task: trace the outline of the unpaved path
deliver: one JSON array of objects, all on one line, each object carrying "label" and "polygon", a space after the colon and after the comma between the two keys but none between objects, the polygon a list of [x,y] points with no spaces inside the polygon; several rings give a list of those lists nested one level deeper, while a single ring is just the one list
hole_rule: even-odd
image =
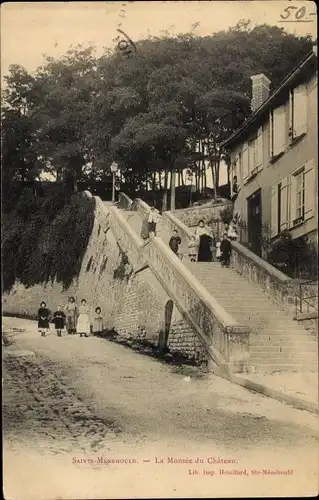
[{"label": "unpaved path", "polygon": [[[165,496],[232,496],[235,489],[244,496],[269,495],[273,488],[277,495],[291,492],[314,493],[317,489],[318,451],[318,422],[316,416],[246,390],[216,376],[202,374],[190,368],[175,368],[111,342],[93,337],[80,339],[76,336],[56,337],[53,333],[44,338],[39,337],[35,322],[16,318],[3,318],[3,328],[12,344],[3,348],[3,401],[5,498],[109,498]],[[280,475],[253,475],[252,470],[258,467],[294,471],[286,480]],[[220,475],[219,468],[246,470],[248,475]],[[209,457],[232,459],[235,463],[224,465],[207,463]],[[133,459],[131,464],[106,464],[104,459]],[[189,459],[185,464],[167,464],[171,457]],[[12,354],[21,349],[30,351],[29,355],[18,357]],[[203,469],[211,471],[204,476]]]}]

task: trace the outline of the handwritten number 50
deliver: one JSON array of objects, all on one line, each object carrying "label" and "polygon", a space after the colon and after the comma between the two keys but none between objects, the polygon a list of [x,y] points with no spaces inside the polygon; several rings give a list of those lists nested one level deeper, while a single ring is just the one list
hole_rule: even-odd
[{"label": "handwritten number 50", "polygon": [[280,14],[280,17],[285,20],[289,18],[291,14],[291,10],[294,10],[299,9],[295,13],[295,18],[298,20],[302,19],[305,15],[306,11],[306,9],[304,6],[298,9],[296,6],[289,6],[282,11],[286,13],[286,15],[282,14]]}]

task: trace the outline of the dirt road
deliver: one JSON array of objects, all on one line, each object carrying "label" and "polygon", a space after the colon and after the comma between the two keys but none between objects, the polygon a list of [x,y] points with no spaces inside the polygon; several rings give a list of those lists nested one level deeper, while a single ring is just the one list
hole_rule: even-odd
[{"label": "dirt road", "polygon": [[52,333],[45,338],[39,337],[35,322],[16,318],[3,318],[3,329],[11,344],[3,347],[3,409],[5,496],[11,499],[152,497],[233,496],[235,491],[242,496],[266,495],[313,494],[318,490],[318,421],[316,416],[246,390],[214,375],[205,375],[189,368],[175,368],[111,342],[93,337],[65,336],[59,339]]}]

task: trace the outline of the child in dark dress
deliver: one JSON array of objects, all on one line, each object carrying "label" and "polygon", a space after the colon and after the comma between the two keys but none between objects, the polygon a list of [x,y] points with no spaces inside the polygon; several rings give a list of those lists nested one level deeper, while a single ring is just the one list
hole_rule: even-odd
[{"label": "child in dark dress", "polygon": [[173,234],[169,241],[169,246],[173,252],[177,255],[178,255],[179,251],[179,247],[181,243],[181,239],[179,235],[178,236],[178,231],[175,229],[174,228]]},{"label": "child in dark dress", "polygon": [[57,332],[57,336],[62,336],[62,330],[64,329],[66,317],[65,313],[62,311],[62,307],[59,305],[57,310],[58,311],[54,312],[52,321],[55,325],[55,328]]},{"label": "child in dark dress", "polygon": [[231,244],[228,238],[228,237],[227,233],[224,233],[224,235],[220,248],[221,252],[221,256],[220,260],[222,267],[229,267],[230,263],[231,250],[232,250]]},{"label": "child in dark dress", "polygon": [[47,309],[46,304],[43,300],[43,302],[41,302],[40,307],[38,311],[38,330],[41,334],[41,336],[45,336],[49,329],[49,322],[50,312],[48,308]]}]

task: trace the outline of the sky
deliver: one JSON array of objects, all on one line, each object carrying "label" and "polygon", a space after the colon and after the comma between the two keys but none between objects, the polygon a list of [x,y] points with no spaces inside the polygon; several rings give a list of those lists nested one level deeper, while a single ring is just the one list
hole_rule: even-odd
[{"label": "sky", "polygon": [[[1,79],[7,73],[10,64],[20,64],[32,73],[43,63],[43,54],[55,57],[63,55],[71,46],[92,44],[97,48],[97,56],[103,52],[103,48],[115,46],[112,40],[118,35],[117,28],[121,29],[134,41],[153,35],[159,37],[162,31],[167,30],[177,33],[189,31],[195,23],[199,23],[193,33],[204,36],[234,26],[240,19],[250,19],[253,26],[265,23],[282,27],[287,31],[301,35],[308,34],[315,38],[317,31],[316,3],[311,1],[286,1],[276,0],[260,1],[256,0],[248,1],[213,1],[115,2],[41,2],[37,3],[27,2],[9,2],[1,4]],[[280,22],[285,18],[287,22]]]}]

